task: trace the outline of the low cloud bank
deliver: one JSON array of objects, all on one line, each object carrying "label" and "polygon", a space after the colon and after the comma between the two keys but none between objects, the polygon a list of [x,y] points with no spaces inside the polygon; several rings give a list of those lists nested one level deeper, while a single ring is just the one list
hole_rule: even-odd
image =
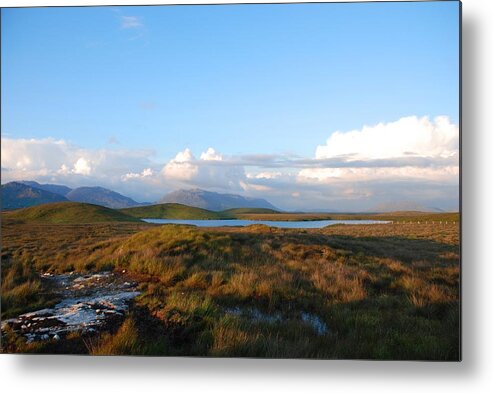
[{"label": "low cloud bank", "polygon": [[314,157],[273,154],[228,156],[210,147],[197,156],[187,147],[165,163],[155,162],[153,150],[109,149],[86,149],[54,138],[36,139],[2,138],[2,181],[33,180],[66,184],[70,186],[99,185],[111,188],[140,200],[154,200],[173,189],[197,187],[223,192],[236,192],[251,196],[262,197],[285,209],[303,209],[366,210],[377,204],[396,201],[413,201],[428,206],[450,209],[458,209],[459,153],[459,129],[445,115],[434,118],[409,116],[392,122],[363,127],[357,130],[332,132],[325,143],[314,148]]}]

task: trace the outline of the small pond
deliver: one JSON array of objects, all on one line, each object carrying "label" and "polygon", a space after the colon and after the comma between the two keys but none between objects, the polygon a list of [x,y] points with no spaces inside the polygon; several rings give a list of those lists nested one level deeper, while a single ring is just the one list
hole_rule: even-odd
[{"label": "small pond", "polygon": [[227,220],[187,220],[165,219],[150,219],[142,219],[148,223],[161,224],[173,224],[192,225],[202,227],[240,226],[245,226],[257,224],[263,224],[271,227],[284,228],[322,228],[330,225],[343,224],[357,224],[361,225],[376,224],[385,224],[391,221],[363,220],[327,220],[305,221],[278,221],[256,220],[239,220],[235,219]]}]

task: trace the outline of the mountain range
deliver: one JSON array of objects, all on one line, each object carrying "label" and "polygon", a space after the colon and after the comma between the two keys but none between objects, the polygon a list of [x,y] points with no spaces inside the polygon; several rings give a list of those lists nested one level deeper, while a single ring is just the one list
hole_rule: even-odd
[{"label": "mountain range", "polygon": [[[197,189],[179,190],[168,193],[155,203],[140,203],[128,197],[111,190],[101,187],[80,187],[73,189],[64,185],[52,184],[42,184],[35,181],[17,181],[1,185],[1,204],[2,210],[9,210],[56,202],[65,202],[69,201],[93,204],[115,209],[120,209],[150,205],[175,203],[217,212],[238,208],[258,208],[280,210],[264,199],[258,198],[250,198],[235,194],[226,194]],[[410,201],[380,203],[367,211],[372,212],[419,211],[424,212],[444,212],[440,209],[426,206]],[[334,208],[329,212],[337,212]],[[317,212],[323,212],[320,208]]]},{"label": "mountain range", "polygon": [[[64,185],[48,184],[43,184],[33,181],[20,181],[5,184],[1,186],[2,210],[8,210],[34,206],[47,203],[68,201],[93,204],[115,209],[119,209],[149,205],[153,203],[140,203],[130,198],[111,190],[101,187],[81,187],[73,189]],[[265,199],[250,198],[232,194],[223,194],[197,189],[190,190],[180,190],[167,194],[154,204],[177,203],[214,211],[221,211],[234,208],[258,208],[277,209]]]},{"label": "mountain range", "polygon": [[244,197],[240,195],[232,194],[225,194],[207,191],[200,189],[191,189],[189,190],[180,190],[169,193],[157,202],[160,203],[177,203],[189,206],[196,207],[213,211],[221,211],[236,208],[264,208],[268,209],[279,210],[265,199]]},{"label": "mountain range", "polygon": [[30,185],[17,182],[11,182],[1,186],[1,202],[2,210],[9,210],[33,206],[48,203],[68,201],[68,199],[62,195],[41,189]]},{"label": "mountain range", "polygon": [[8,210],[27,207],[56,202],[65,202],[69,201],[93,204],[115,209],[125,208],[137,206],[142,206],[142,204],[118,193],[102,187],[81,187],[74,189],[62,185],[46,184],[42,184],[32,181],[21,181],[19,182],[11,182],[1,186],[2,210]]}]

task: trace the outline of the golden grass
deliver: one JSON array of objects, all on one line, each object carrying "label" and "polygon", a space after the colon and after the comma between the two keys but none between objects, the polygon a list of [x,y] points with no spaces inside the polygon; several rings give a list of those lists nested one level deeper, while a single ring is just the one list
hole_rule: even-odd
[{"label": "golden grass", "polygon": [[[90,353],[237,356],[355,358],[452,360],[459,358],[459,225],[416,224],[333,226],[318,230],[284,230],[257,225],[246,228],[219,228],[209,229],[179,226],[153,227],[133,224],[45,226],[9,223],[2,227],[3,254],[2,263],[2,280],[9,291],[30,292],[26,289],[33,284],[33,272],[81,270],[123,269],[140,283],[141,295],[135,303],[145,311],[124,324],[117,333],[105,335],[91,347]],[[258,309],[267,315],[283,315],[283,323],[256,322],[244,317],[226,315],[224,309],[234,307]],[[300,312],[311,312],[328,326],[330,332],[319,338],[311,327],[299,320]],[[156,335],[164,339],[159,345],[151,338]]]}]

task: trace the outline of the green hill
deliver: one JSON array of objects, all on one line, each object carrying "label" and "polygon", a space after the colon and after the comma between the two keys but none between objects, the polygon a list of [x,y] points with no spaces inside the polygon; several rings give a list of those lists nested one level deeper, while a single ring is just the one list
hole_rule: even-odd
[{"label": "green hill", "polygon": [[21,221],[43,223],[84,223],[107,222],[140,222],[140,220],[125,214],[119,211],[101,206],[89,204],[73,202],[60,202],[56,203],[46,204],[2,213],[2,218],[12,219]]},{"label": "green hill", "polygon": [[184,205],[175,203],[164,203],[166,204],[161,204],[128,208],[118,210],[123,213],[134,217],[141,218],[170,219],[220,219],[227,218],[220,212],[215,212],[204,209]]}]

